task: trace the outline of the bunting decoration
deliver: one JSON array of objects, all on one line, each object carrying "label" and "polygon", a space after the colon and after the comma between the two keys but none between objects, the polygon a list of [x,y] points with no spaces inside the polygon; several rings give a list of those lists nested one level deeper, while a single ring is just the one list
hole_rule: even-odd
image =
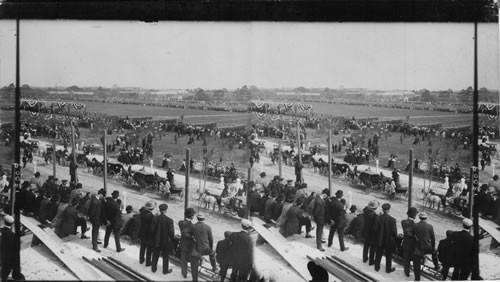
[{"label": "bunting decoration", "polygon": [[57,107],[60,109],[64,108],[66,106],[66,102],[57,102]]},{"label": "bunting decoration", "polygon": [[278,115],[271,115],[270,118],[270,120],[275,121],[280,119],[280,116]]},{"label": "bunting decoration", "polygon": [[479,103],[478,106],[478,113],[486,114],[492,116],[498,116],[499,110],[499,105],[497,104],[493,104]]},{"label": "bunting decoration", "polygon": [[29,107],[34,107],[36,106],[38,102],[35,100],[27,100],[26,103],[27,103]]},{"label": "bunting decoration", "polygon": [[262,119],[266,117],[266,113],[255,112],[256,116],[260,119]]},{"label": "bunting decoration", "polygon": [[86,105],[79,103],[73,103],[72,105],[75,110],[80,110],[86,107],[84,106]]},{"label": "bunting decoration", "polygon": [[256,107],[260,109],[261,108],[265,105],[265,103],[261,101],[255,101],[254,104]]},{"label": "bunting decoration", "polygon": [[29,111],[29,115],[33,118],[38,117],[40,113],[38,112]]},{"label": "bunting decoration", "polygon": [[48,114],[43,117],[45,121],[46,120],[50,120],[53,119],[53,115],[52,114]]}]

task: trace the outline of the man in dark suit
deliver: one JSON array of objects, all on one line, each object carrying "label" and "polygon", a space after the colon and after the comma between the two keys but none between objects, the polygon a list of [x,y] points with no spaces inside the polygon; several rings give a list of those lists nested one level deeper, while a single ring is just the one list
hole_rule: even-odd
[{"label": "man in dark suit", "polygon": [[323,241],[322,239],[326,216],[326,204],[325,200],[330,194],[329,190],[326,187],[319,196],[318,194],[313,201],[312,199],[310,210],[313,217],[316,223],[316,239],[317,249],[321,251],[325,251],[322,245]]},{"label": "man in dark suit", "polygon": [[438,258],[439,260],[442,264],[442,268],[441,272],[443,281],[447,280],[450,266],[453,259],[451,250],[452,244],[452,240],[451,236],[454,232],[450,230],[449,230],[447,231],[446,232],[446,238],[441,240],[440,241],[438,245]]},{"label": "man in dark suit", "polygon": [[427,222],[427,213],[423,212],[419,214],[420,221],[414,225],[414,229],[415,235],[417,239],[416,248],[413,259],[413,263],[415,275],[415,280],[418,281],[420,280],[420,273],[421,263],[422,259],[425,254],[432,254],[433,261],[436,271],[440,270],[439,269],[439,263],[437,259],[437,253],[435,250],[435,234],[433,228],[434,227]]},{"label": "man in dark suit", "polygon": [[154,239],[153,236],[153,220],[154,216],[152,212],[156,206],[156,202],[152,201],[148,201],[145,205],[144,209],[141,210],[140,214],[140,218],[141,224],[139,232],[140,245],[139,260],[140,264],[146,262],[147,267],[151,265],[152,249]]},{"label": "man in dark suit", "polygon": [[405,275],[408,277],[410,276],[410,263],[412,259],[415,249],[416,243],[416,239],[414,229],[415,220],[418,213],[417,209],[413,207],[410,207],[407,212],[408,219],[401,221],[403,232],[403,239],[402,246],[403,250],[404,270]]},{"label": "man in dark suit", "polygon": [[380,268],[381,259],[383,254],[385,254],[386,260],[386,272],[390,273],[396,270],[392,265],[392,254],[396,247],[397,232],[396,219],[389,215],[390,210],[391,206],[389,203],[384,203],[382,206],[383,214],[378,217],[378,224],[377,222],[378,230],[377,229],[378,237],[378,248],[376,254],[375,265],[375,269],[377,272]]},{"label": "man in dark suit", "polygon": [[463,226],[463,230],[455,232],[450,236],[452,243],[451,249],[452,265],[454,269],[452,276],[452,280],[467,280],[472,270],[473,262],[473,246],[474,244],[472,235],[470,234],[470,230],[473,224],[472,219],[465,218],[462,222]]},{"label": "man in dark suit", "polygon": [[363,249],[363,262],[369,262],[369,265],[375,265],[375,254],[377,246],[378,240],[376,230],[377,232],[377,216],[376,212],[375,212],[379,205],[379,203],[376,199],[369,202],[369,203],[366,209],[364,209],[364,221],[363,232],[362,232],[364,240]]},{"label": "man in dark suit", "polygon": [[106,200],[106,214],[108,222],[106,228],[104,242],[104,248],[107,248],[111,232],[114,234],[115,242],[117,252],[121,252],[125,250],[124,248],[121,248],[120,239],[120,233],[123,222],[122,222],[120,206],[117,202],[119,195],[119,191],[115,190],[112,194],[112,197],[108,197]]},{"label": "man in dark suit", "polygon": [[193,254],[191,258],[191,265],[192,275],[193,281],[197,281],[199,263],[202,257],[209,254],[209,257],[213,272],[217,272],[218,270],[215,259],[215,253],[213,249],[213,238],[212,231],[210,226],[204,223],[205,217],[202,213],[197,215],[198,222],[192,225],[192,230],[194,241],[194,249]]},{"label": "man in dark suit", "polygon": [[189,208],[185,210],[184,215],[185,219],[180,221],[178,223],[181,234],[180,241],[180,246],[179,246],[181,254],[181,271],[184,278],[187,278],[187,262],[191,259],[191,255],[194,247],[194,243],[192,233],[192,221],[195,214],[195,210],[193,208]]},{"label": "man in dark suit", "polygon": [[248,233],[252,230],[251,223],[248,219],[244,219],[240,222],[243,230],[239,232],[233,232],[229,237],[230,244],[229,255],[230,260],[232,263],[233,270],[231,274],[231,281],[247,281],[249,275],[252,270],[254,258],[253,253],[253,245],[251,237]]},{"label": "man in dark suit", "polygon": [[76,234],[77,228],[79,225],[81,228],[81,239],[88,238],[85,234],[87,230],[86,222],[83,218],[79,216],[78,212],[75,207],[78,203],[78,199],[73,199],[68,207],[62,212],[60,221],[55,227],[55,233],[61,238],[65,237],[72,234]]},{"label": "man in dark suit", "polygon": [[166,215],[168,204],[162,204],[159,206],[160,214],[154,218],[154,247],[152,263],[152,273],[156,272],[158,260],[161,252],[163,260],[163,274],[167,274],[172,272],[172,269],[169,269],[169,255],[173,248],[174,235],[174,231],[173,220]]},{"label": "man in dark suit", "polygon": [[335,193],[336,197],[331,199],[329,203],[330,218],[329,219],[331,225],[328,238],[328,247],[331,247],[333,242],[333,238],[336,231],[338,231],[339,245],[342,252],[350,249],[344,245],[344,230],[346,226],[346,217],[345,213],[344,206],[340,201],[343,196],[343,190],[339,190]]},{"label": "man in dark suit", "polygon": [[231,242],[229,238],[232,232],[228,231],[224,231],[224,236],[225,238],[217,243],[215,253],[216,251],[216,261],[219,263],[220,267],[220,276],[221,282],[224,282],[228,270],[231,266],[232,262],[231,264],[229,249],[231,244]]},{"label": "man in dark suit", "polygon": [[261,208],[261,198],[260,194],[256,191],[255,190],[255,182],[253,181],[249,181],[248,184],[248,190],[249,188],[248,197],[248,201],[247,201],[249,212],[252,214],[258,214]]},{"label": "man in dark suit", "polygon": [[23,274],[22,276],[19,261],[19,253],[17,250],[16,245],[18,242],[14,233],[11,229],[14,222],[14,218],[7,214],[4,218],[4,224],[6,225],[1,228],[1,250],[0,254],[1,262],[1,281],[7,281],[10,273],[12,272],[12,278],[15,280],[25,280]]},{"label": "man in dark suit", "polygon": [[93,250],[97,252],[101,252],[97,245],[99,244],[98,239],[99,234],[99,230],[101,223],[102,204],[101,200],[102,200],[104,196],[100,193],[96,195],[91,195],[90,201],[89,203],[88,214],[89,220],[92,226],[92,244]]}]

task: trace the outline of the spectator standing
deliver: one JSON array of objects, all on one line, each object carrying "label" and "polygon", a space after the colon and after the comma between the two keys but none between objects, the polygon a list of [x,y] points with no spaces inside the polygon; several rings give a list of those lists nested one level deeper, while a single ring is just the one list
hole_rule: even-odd
[{"label": "spectator standing", "polygon": [[402,246],[403,250],[404,270],[405,275],[408,277],[410,276],[410,263],[412,260],[416,245],[416,240],[414,228],[416,216],[418,213],[417,209],[413,207],[410,207],[407,212],[408,219],[401,221],[403,232],[403,237]]},{"label": "spectator standing", "polygon": [[470,234],[470,230],[473,224],[471,219],[466,218],[462,220],[463,230],[455,232],[450,236],[452,242],[451,251],[451,257],[454,259],[450,262],[454,268],[452,276],[452,280],[467,280],[472,270],[473,266],[473,246],[474,244],[472,235]]},{"label": "spectator standing", "polygon": [[213,272],[217,272],[218,271],[215,259],[215,253],[213,249],[213,237],[211,227],[205,223],[205,217],[202,213],[197,215],[198,222],[192,225],[192,229],[194,241],[194,248],[193,255],[191,259],[191,266],[193,281],[197,281],[198,271],[199,264],[203,256],[208,255],[209,257]]},{"label": "spectator standing", "polygon": [[231,267],[231,263],[229,249],[231,245],[231,242],[229,238],[232,232],[228,231],[224,231],[224,239],[219,241],[216,246],[216,260],[217,262],[220,266],[220,274],[219,272],[221,282],[224,282],[225,279],[227,274],[228,269]]},{"label": "spectator standing", "polygon": [[336,231],[338,231],[339,245],[341,251],[345,251],[349,249],[345,247],[344,240],[344,230],[346,226],[346,221],[344,205],[340,202],[343,196],[343,190],[338,190],[335,195],[335,197],[332,197],[330,201],[328,206],[329,214],[330,215],[328,220],[331,225],[328,238],[328,247],[331,247],[333,243],[333,238]]},{"label": "spectator standing", "polygon": [[379,206],[379,202],[377,200],[373,200],[368,203],[368,208],[364,210],[364,221],[363,232],[362,232],[364,240],[363,249],[363,263],[368,261],[369,265],[375,265],[375,254],[377,246],[378,240],[376,230],[377,232],[377,217],[376,210]]},{"label": "spectator standing", "polygon": [[154,218],[154,248],[152,262],[152,272],[155,273],[157,269],[157,265],[160,254],[162,255],[163,269],[163,274],[167,274],[172,272],[172,269],[169,268],[169,254],[172,252],[175,233],[174,234],[173,220],[166,215],[168,207],[168,204],[162,204],[159,206],[160,214]]},{"label": "spectator standing", "polygon": [[420,221],[414,225],[414,230],[417,241],[413,259],[413,264],[415,275],[415,280],[418,281],[420,280],[420,273],[421,263],[422,259],[425,254],[432,254],[432,258],[436,271],[440,270],[437,258],[437,253],[435,250],[435,236],[432,224],[427,223],[427,213],[423,212],[419,214]]},{"label": "spectator standing", "polygon": [[36,172],[33,178],[30,179],[30,184],[35,184],[37,188],[38,189],[42,188],[43,184],[43,179],[42,181],[40,172]]},{"label": "spectator standing", "polygon": [[322,239],[323,233],[323,229],[325,224],[326,212],[326,206],[325,199],[330,195],[329,189],[325,188],[320,195],[317,195],[314,200],[311,201],[311,205],[309,208],[314,219],[316,223],[316,241],[317,249],[321,251],[325,251],[322,245],[323,241]]},{"label": "spectator standing", "polygon": [[96,194],[98,195],[92,194],[89,201],[88,215],[90,222],[92,226],[92,244],[93,250],[97,252],[101,252],[97,245],[99,244],[98,238],[99,234],[99,230],[101,223],[102,207],[102,203],[105,196],[101,193]]},{"label": "spectator standing", "polygon": [[178,225],[181,233],[180,242],[180,246],[179,246],[181,254],[181,271],[184,278],[187,278],[187,262],[191,259],[191,255],[194,247],[194,243],[192,231],[192,221],[196,211],[192,208],[187,208],[184,213],[184,220],[179,221]]},{"label": "spectator standing", "polygon": [[145,208],[141,210],[140,217],[141,225],[139,231],[140,246],[139,259],[140,264],[146,262],[146,267],[151,265],[152,249],[154,242],[153,232],[152,231],[154,215],[153,216],[152,212],[156,206],[156,202],[152,201],[149,201],[145,203]]},{"label": "spectator standing", "polygon": [[16,247],[18,243],[16,236],[12,230],[12,225],[14,222],[14,218],[7,214],[4,218],[4,224],[6,225],[1,228],[1,250],[0,254],[1,262],[1,281],[7,281],[10,273],[12,272],[12,278],[16,280],[25,280],[23,274],[22,276],[21,269],[19,263],[20,258],[19,257],[18,246]]},{"label": "spectator standing", "polygon": [[107,248],[111,232],[113,232],[117,252],[121,252],[125,250],[125,249],[121,247],[120,240],[120,234],[121,228],[123,224],[121,216],[121,212],[120,205],[117,201],[119,196],[119,191],[115,190],[112,194],[112,197],[108,197],[106,201],[106,208],[105,213],[106,211],[107,224],[105,233],[104,244],[103,248]]},{"label": "spectator standing", "polygon": [[440,241],[438,245],[438,258],[439,260],[442,264],[442,268],[441,272],[442,276],[441,278],[443,281],[447,280],[450,266],[451,266],[452,256],[451,247],[452,245],[451,236],[453,233],[453,231],[449,230],[447,231],[446,232],[446,238],[441,240]]},{"label": "spectator standing", "polygon": [[375,269],[377,272],[380,268],[380,264],[383,253],[386,258],[386,273],[390,273],[396,270],[392,265],[392,255],[396,248],[397,232],[396,219],[389,215],[391,206],[389,203],[384,203],[382,206],[383,214],[378,217],[378,223],[377,221],[378,229],[377,231],[378,235],[378,247],[375,262]]},{"label": "spectator standing", "polygon": [[252,240],[249,233],[252,229],[251,225],[252,223],[246,219],[241,220],[242,231],[238,232],[233,232],[229,237],[230,244],[229,255],[230,260],[232,263],[233,270],[231,274],[231,281],[246,281],[249,275],[253,268],[254,257]]}]

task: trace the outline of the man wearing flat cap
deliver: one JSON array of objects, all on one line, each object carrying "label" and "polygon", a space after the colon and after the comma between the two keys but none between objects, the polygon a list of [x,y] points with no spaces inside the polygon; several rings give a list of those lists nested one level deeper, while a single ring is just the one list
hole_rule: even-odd
[{"label": "man wearing flat cap", "polygon": [[322,242],[323,230],[326,220],[326,198],[330,195],[329,189],[325,188],[320,195],[317,195],[314,200],[312,200],[310,208],[313,217],[316,224],[316,239],[317,249],[321,251],[325,251],[322,246]]},{"label": "man wearing flat cap", "polygon": [[363,263],[368,261],[369,265],[375,265],[375,254],[377,247],[378,240],[377,235],[377,217],[376,210],[380,204],[377,199],[370,201],[368,205],[364,210],[363,216],[364,218],[363,232],[362,232],[364,240],[363,249]]},{"label": "man wearing flat cap", "polygon": [[1,246],[0,250],[1,266],[1,281],[7,281],[10,273],[12,272],[12,278],[15,280],[25,280],[23,275],[22,275],[19,263],[20,259],[19,256],[18,245],[16,249],[16,244],[18,244],[18,240],[17,240],[15,235],[11,228],[14,222],[14,218],[9,215],[5,215],[4,220],[4,225],[1,229]]},{"label": "man wearing flat cap", "polygon": [[450,236],[452,242],[451,249],[451,259],[452,257],[451,265],[454,269],[452,276],[452,280],[467,280],[472,270],[473,262],[473,248],[474,244],[472,235],[470,234],[470,230],[473,225],[472,219],[466,218],[462,220],[463,230],[455,232]]},{"label": "man wearing flat cap", "polygon": [[154,242],[154,238],[152,230],[154,216],[152,212],[156,206],[156,202],[149,200],[151,201],[146,202],[144,208],[141,209],[140,214],[140,221],[141,223],[139,231],[140,246],[139,259],[140,264],[146,262],[146,267],[151,266],[151,261]]},{"label": "man wearing flat cap", "polygon": [[117,201],[119,196],[119,191],[116,190],[112,192],[112,197],[107,197],[105,207],[107,224],[105,234],[103,247],[107,249],[111,232],[113,232],[117,252],[121,252],[125,250],[124,248],[121,248],[120,239],[120,234],[121,228],[123,224],[121,214],[120,206]]},{"label": "man wearing flat cap", "polygon": [[341,251],[345,251],[349,249],[348,247],[345,247],[344,240],[344,232],[346,225],[346,221],[344,205],[340,202],[343,196],[343,190],[338,190],[335,195],[336,196],[331,198],[327,205],[327,209],[330,216],[328,220],[331,225],[328,237],[328,247],[331,247],[333,243],[333,238],[336,231],[338,231],[339,246]]},{"label": "man wearing flat cap", "polygon": [[413,262],[415,274],[415,280],[418,281],[420,280],[420,268],[422,259],[425,254],[432,254],[432,258],[436,271],[440,270],[439,269],[439,263],[437,257],[437,253],[435,250],[435,234],[432,225],[427,222],[427,214],[424,212],[420,212],[419,217],[420,221],[414,225],[414,229],[417,240],[414,256]]},{"label": "man wearing flat cap", "polygon": [[378,248],[376,252],[375,267],[376,272],[380,269],[380,264],[383,253],[387,259],[385,261],[386,273],[390,273],[396,270],[392,265],[392,255],[396,248],[397,232],[397,227],[395,218],[389,215],[390,210],[391,206],[389,203],[384,203],[382,206],[383,214],[378,217],[377,227],[378,237]]},{"label": "man wearing flat cap", "polygon": [[167,274],[172,272],[172,269],[169,268],[169,255],[172,251],[174,247],[174,238],[175,234],[174,231],[173,220],[166,215],[168,207],[168,204],[162,204],[159,206],[160,214],[155,217],[153,221],[154,229],[153,233],[154,239],[153,251],[152,264],[152,272],[155,273],[157,269],[157,265],[160,254],[162,255],[163,267],[163,274]]},{"label": "man wearing flat cap", "polygon": [[231,261],[233,270],[231,274],[231,281],[247,281],[248,277],[251,272],[253,267],[254,259],[253,244],[252,239],[249,233],[252,229],[252,222],[246,219],[241,220],[242,231],[238,232],[232,232],[229,237],[230,245],[228,252],[229,256],[228,260]]},{"label": "man wearing flat cap", "polygon": [[198,223],[192,225],[192,230],[194,241],[194,249],[193,254],[191,260],[191,265],[192,275],[193,281],[197,281],[199,263],[203,256],[208,255],[209,257],[213,272],[217,272],[218,270],[216,263],[215,257],[215,253],[213,247],[213,237],[211,227],[205,223],[205,215],[200,213],[197,216]]},{"label": "man wearing flat cap", "polygon": [[401,223],[403,231],[403,239],[402,246],[403,250],[404,270],[406,277],[410,277],[410,262],[412,261],[412,257],[416,246],[416,239],[415,235],[414,228],[416,217],[418,213],[417,209],[413,207],[410,207],[407,212],[408,219],[402,220]]}]

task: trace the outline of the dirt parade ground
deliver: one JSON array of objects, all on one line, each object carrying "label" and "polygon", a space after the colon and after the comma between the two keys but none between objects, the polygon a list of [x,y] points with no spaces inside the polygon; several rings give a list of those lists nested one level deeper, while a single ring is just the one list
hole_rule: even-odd
[{"label": "dirt parade ground", "polygon": [[[290,236],[287,241],[285,251],[305,265],[308,260],[306,256],[319,257],[334,255],[346,261],[380,281],[400,281],[413,280],[413,275],[408,278],[404,275],[402,266],[396,264],[396,271],[390,274],[375,271],[372,267],[362,262],[362,246],[346,238],[346,245],[350,250],[340,253],[338,239],[334,238],[332,247],[327,249],[324,253],[317,251],[314,239],[306,239],[303,234]],[[29,237],[23,237],[23,248],[21,254],[22,271],[28,280],[73,280],[77,278],[46,248],[42,246],[29,247]],[[112,256],[118,258],[136,270],[153,280],[160,281],[190,281],[191,277],[183,278],[178,267],[171,264],[174,271],[167,275],[155,273],[138,262],[139,246],[122,239],[125,251],[118,254],[113,247],[109,247],[100,254],[94,253],[89,239],[81,239],[71,235],[65,244],[73,251],[87,257]],[[108,178],[107,188],[108,194],[115,190],[119,191],[121,200],[127,205],[132,205],[136,213],[149,199],[155,200],[158,204],[167,203],[169,207],[167,215],[174,220],[175,233],[179,234],[177,222],[183,219],[184,199],[174,196],[168,201],[162,193],[149,190],[142,195],[137,185],[126,184],[118,179]],[[359,211],[374,199],[378,199],[381,204],[387,202],[391,204],[391,215],[397,219],[398,233],[402,233],[401,220],[406,219],[408,204],[404,197],[398,197],[392,201],[385,193],[377,192],[368,193],[342,178],[332,180],[333,191],[342,190],[349,205],[356,205]],[[255,267],[258,273],[272,281],[302,281],[310,279],[309,273],[297,273],[269,244],[259,245],[255,249]],[[224,231],[241,231],[239,218],[199,207],[197,188],[200,180],[192,176],[190,182],[193,187],[188,196],[195,210],[206,215],[206,223],[212,227],[214,242],[224,239]],[[461,230],[461,217],[432,209],[424,208],[422,200],[414,196],[413,205],[420,211],[425,211],[428,215],[428,220],[434,227],[437,242],[444,238],[446,230]],[[480,264],[481,276],[486,279],[500,279],[500,271],[497,266],[500,261],[497,255],[489,247],[489,240],[481,240]],[[327,177],[314,172],[312,168],[303,168],[303,177],[308,186],[307,191],[319,193],[329,185]],[[78,179],[83,185],[83,191],[96,193],[103,185],[103,178],[90,173],[81,167],[78,171]],[[252,172],[257,178],[261,171],[266,172],[269,179],[278,174],[278,165],[273,165],[267,154],[261,154],[260,163],[254,165]],[[52,164],[45,164],[41,156],[35,156],[36,168],[41,174],[43,179],[52,174]],[[22,171],[23,179],[29,180],[34,175],[34,163],[29,163]],[[285,179],[295,179],[293,166],[283,165],[282,174]],[[222,192],[220,184],[210,180],[205,188],[215,194]],[[57,178],[62,179],[69,179],[69,168],[57,166]],[[270,151],[277,144],[275,139],[260,139],[266,143],[266,151]],[[184,186],[185,176],[177,173],[174,180],[177,185]],[[422,189],[423,180],[415,176],[414,181],[414,190]],[[155,166],[154,171],[164,176],[165,171]],[[402,185],[407,185],[407,176],[402,175]],[[366,170],[368,166],[360,165],[357,170]],[[390,171],[379,168],[385,175],[390,175]],[[100,238],[104,238],[104,228],[100,229]],[[257,242],[257,235],[255,231],[251,237]],[[328,225],[324,230],[324,236],[328,236]],[[439,183],[433,189],[440,190]],[[142,167],[136,165],[134,171]],[[146,165],[143,169],[151,171]],[[205,266],[209,266],[209,262],[205,261]],[[41,259],[47,262],[40,264]],[[112,241],[109,246],[114,246]]]}]

